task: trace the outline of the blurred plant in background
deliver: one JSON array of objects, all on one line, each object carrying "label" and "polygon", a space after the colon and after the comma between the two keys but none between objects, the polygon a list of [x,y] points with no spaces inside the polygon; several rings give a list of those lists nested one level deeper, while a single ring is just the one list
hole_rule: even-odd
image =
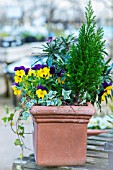
[{"label": "blurred plant in background", "polygon": [[113,116],[105,115],[107,116],[101,117],[97,116],[96,118],[95,116],[91,118],[89,124],[88,125],[88,129],[109,129],[113,128]]}]

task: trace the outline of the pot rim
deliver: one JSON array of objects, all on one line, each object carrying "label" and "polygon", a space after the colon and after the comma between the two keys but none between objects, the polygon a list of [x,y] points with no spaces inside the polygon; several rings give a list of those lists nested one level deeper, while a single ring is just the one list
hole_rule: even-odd
[{"label": "pot rim", "polygon": [[34,106],[30,109],[30,113],[33,115],[38,114],[36,113],[43,115],[41,114],[45,115],[43,114],[48,115],[52,114],[55,115],[60,115],[58,114],[62,115],[60,114],[65,115],[71,115],[69,114],[76,115],[87,115],[91,116],[90,115],[92,116],[95,112],[95,110],[93,106],[90,102],[86,103],[89,105],[85,106],[72,106],[74,105],[70,106],[59,106],[61,107],[55,106]]}]

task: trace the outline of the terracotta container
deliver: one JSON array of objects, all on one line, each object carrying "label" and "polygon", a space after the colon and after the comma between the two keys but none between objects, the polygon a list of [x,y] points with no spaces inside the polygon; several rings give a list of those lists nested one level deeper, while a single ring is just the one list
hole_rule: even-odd
[{"label": "terracotta container", "polygon": [[89,102],[87,106],[66,106],[56,107],[48,106],[50,107],[44,106],[33,106],[31,110],[31,114],[33,115],[34,125],[33,139],[34,141],[34,150],[36,163],[40,166],[59,166],[84,165],[85,163],[86,158],[87,136],[87,125],[89,121],[89,120],[94,113],[95,111],[93,107]]}]

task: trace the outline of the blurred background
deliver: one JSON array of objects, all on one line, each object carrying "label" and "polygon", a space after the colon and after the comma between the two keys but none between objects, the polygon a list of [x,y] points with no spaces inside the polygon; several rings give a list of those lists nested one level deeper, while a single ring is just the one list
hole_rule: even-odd
[{"label": "blurred background", "polygon": [[[11,85],[13,81],[13,69],[15,66],[24,65],[30,66],[36,59],[37,55],[31,55],[39,52],[40,52],[40,49],[34,47],[41,47],[48,38],[49,37],[53,37],[66,36],[70,34],[74,34],[77,39],[78,34],[82,21],[85,21],[84,9],[88,2],[88,0],[41,0],[42,1],[36,0],[0,0],[0,118],[4,116],[4,105],[8,105],[12,109],[17,102],[17,99],[12,95]],[[106,48],[109,55],[108,58],[111,58],[111,62],[113,62],[113,0],[92,0],[92,4],[96,17],[97,27],[103,27],[104,31],[104,39],[106,39]],[[9,133],[9,127],[5,128],[1,120],[0,121],[0,170],[9,170],[12,166],[13,161],[18,155],[19,150],[12,145],[14,139],[14,135]],[[109,108],[103,104],[102,114],[100,115],[105,115],[113,112],[113,100],[109,104]],[[9,151],[9,157],[7,154]],[[29,123],[27,125],[29,128]],[[31,140],[31,136],[29,140]],[[8,149],[8,151],[5,150]]]}]

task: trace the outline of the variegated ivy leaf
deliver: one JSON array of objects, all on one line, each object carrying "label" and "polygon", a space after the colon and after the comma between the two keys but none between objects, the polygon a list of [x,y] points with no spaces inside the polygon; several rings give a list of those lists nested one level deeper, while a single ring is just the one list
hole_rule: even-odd
[{"label": "variegated ivy leaf", "polygon": [[62,89],[62,95],[64,99],[64,100],[69,99],[70,99],[71,90],[65,91],[67,90]]},{"label": "variegated ivy leaf", "polygon": [[30,102],[34,104],[38,101],[36,99],[32,99]]},{"label": "variegated ivy leaf", "polygon": [[42,104],[44,101],[41,99],[39,99],[38,102],[38,104]]},{"label": "variegated ivy leaf", "polygon": [[48,107],[49,106],[60,106],[62,103],[60,99],[56,98],[54,98],[54,99],[46,101]]},{"label": "variegated ivy leaf", "polygon": [[51,105],[51,101],[46,101],[48,107],[49,106]]},{"label": "variegated ivy leaf", "polygon": [[47,95],[49,99],[52,99],[56,96],[57,92],[58,91],[53,91],[51,90]]},{"label": "variegated ivy leaf", "polygon": [[22,105],[26,100],[26,97],[22,97],[21,100]]},{"label": "variegated ivy leaf", "polygon": [[54,106],[55,105],[53,100],[48,100],[47,102],[47,106]]},{"label": "variegated ivy leaf", "polygon": [[23,120],[27,120],[28,117],[30,117],[30,113],[25,111],[25,112],[22,113],[22,115],[21,119]]},{"label": "variegated ivy leaf", "polygon": [[30,100],[30,101],[26,103],[26,107],[29,109],[30,108],[36,103],[37,103],[37,100],[35,99],[34,99]]}]

